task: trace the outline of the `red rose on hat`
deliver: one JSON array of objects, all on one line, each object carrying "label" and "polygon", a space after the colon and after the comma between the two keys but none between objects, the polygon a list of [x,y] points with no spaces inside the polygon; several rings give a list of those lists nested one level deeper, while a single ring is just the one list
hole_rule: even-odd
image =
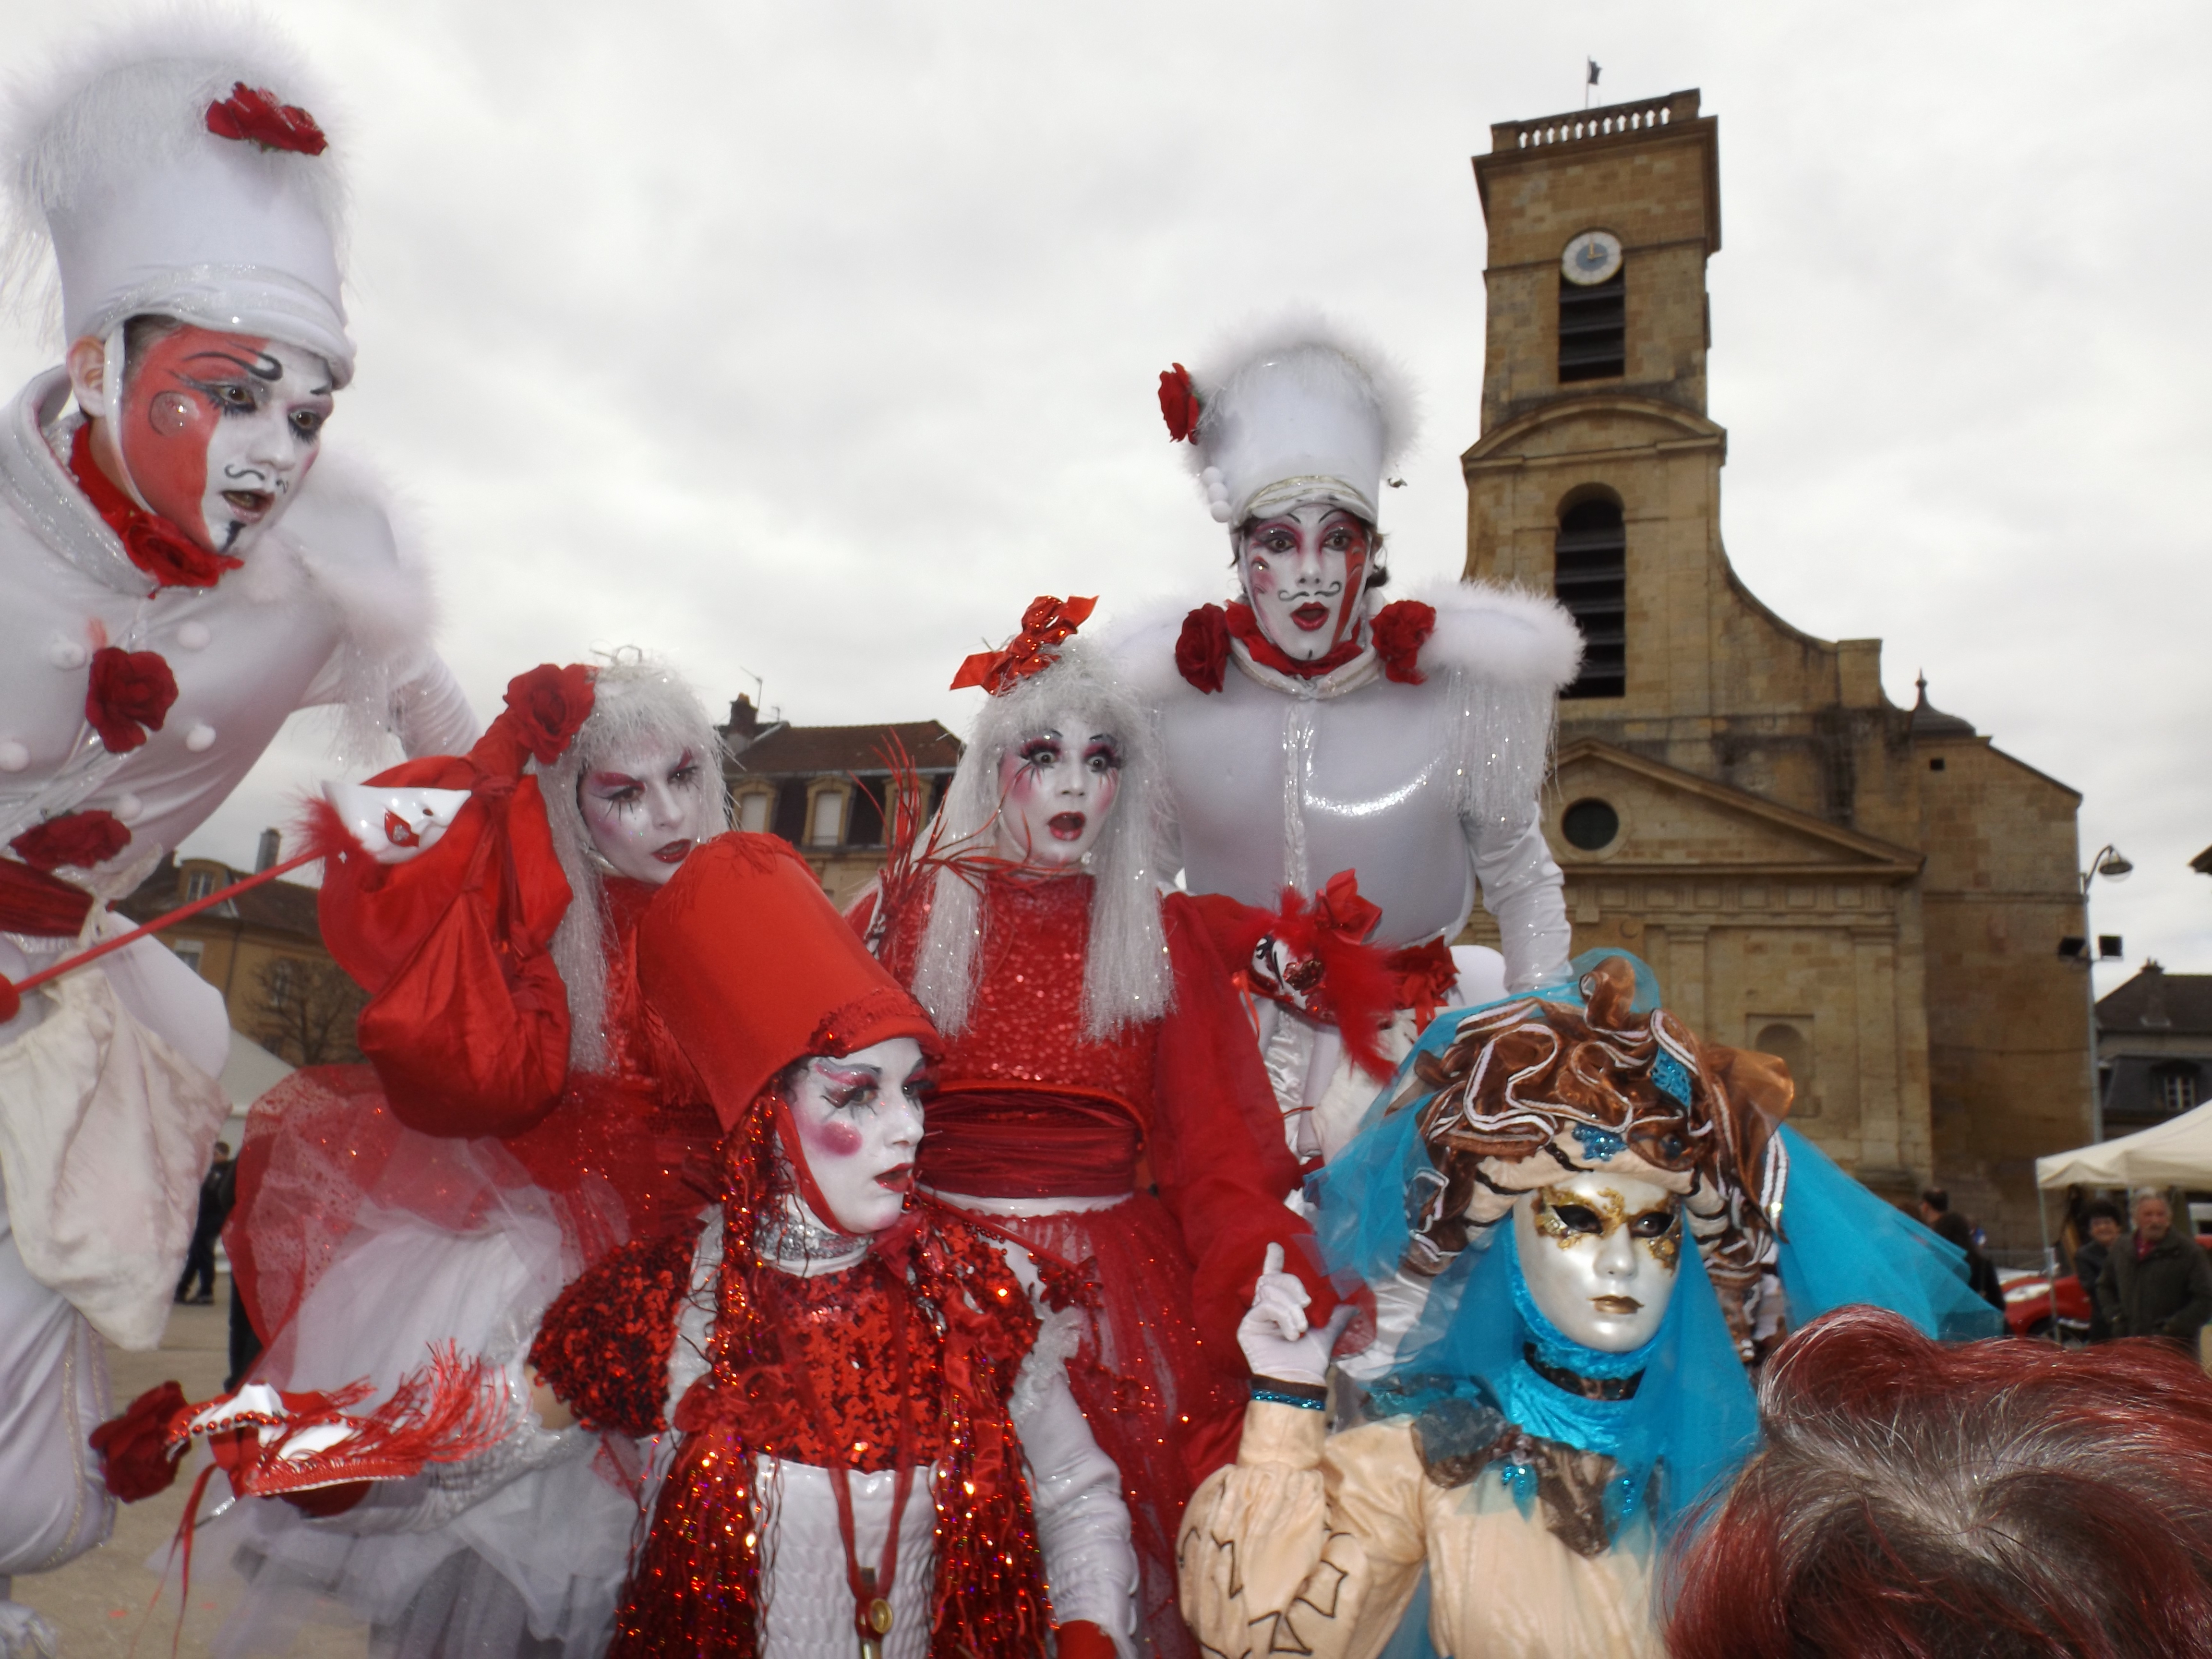
[{"label": "red rose on hat", "polygon": [[1370,638],[1383,665],[1385,678],[1401,684],[1419,684],[1425,679],[1417,665],[1419,648],[1433,634],[1436,623],[1435,608],[1421,601],[1401,600],[1382,607],[1370,622]]},{"label": "red rose on hat", "polygon": [[1187,682],[1203,693],[1215,693],[1223,690],[1231,640],[1225,613],[1219,605],[1208,604],[1188,612],[1175,647],[1175,660],[1179,672]]},{"label": "red rose on hat", "polygon": [[1196,432],[1203,409],[1193,387],[1188,372],[1181,363],[1173,364],[1171,370],[1160,373],[1158,399],[1172,441],[1196,441]]},{"label": "red rose on hat", "polygon": [[229,98],[210,104],[205,118],[206,129],[218,137],[257,143],[264,149],[319,156],[327,147],[327,139],[312,116],[301,107],[280,104],[274,92],[248,87],[244,82],[237,82]]},{"label": "red rose on hat", "polygon": [[102,1423],[89,1435],[89,1445],[101,1458],[103,1479],[111,1492],[122,1502],[131,1503],[159,1494],[173,1484],[190,1442],[179,1442],[173,1449],[168,1443],[171,1428],[191,1410],[179,1383],[172,1379],[139,1395],[122,1414]]},{"label": "red rose on hat", "polygon": [[561,665],[544,664],[510,680],[505,696],[507,715],[518,738],[542,767],[556,763],[593,708],[594,695],[591,669],[580,665]]},{"label": "red rose on hat", "polygon": [[131,832],[106,810],[94,810],[64,815],[47,820],[15,836],[8,845],[33,870],[47,873],[58,867],[91,868],[115,856],[131,842]]},{"label": "red rose on hat", "polygon": [[149,732],[160,730],[179,693],[174,677],[162,656],[154,652],[131,653],[110,645],[95,651],[92,656],[85,715],[110,753],[123,754],[144,744]]}]

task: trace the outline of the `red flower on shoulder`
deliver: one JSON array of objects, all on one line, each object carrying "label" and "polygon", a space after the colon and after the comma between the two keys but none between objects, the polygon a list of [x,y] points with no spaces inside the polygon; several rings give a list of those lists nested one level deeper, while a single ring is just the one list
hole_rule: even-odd
[{"label": "red flower on shoulder", "polygon": [[46,874],[61,866],[90,869],[114,857],[131,842],[131,832],[109,811],[95,809],[50,818],[13,838],[9,844],[27,866]]},{"label": "red flower on shoulder", "polygon": [[1162,412],[1173,441],[1194,442],[1203,408],[1193,387],[1188,371],[1179,362],[1160,374],[1158,395]]},{"label": "red flower on shoulder", "polygon": [[160,730],[179,693],[174,677],[165,659],[156,652],[128,653],[117,646],[102,647],[92,655],[85,715],[110,753],[124,754],[145,744],[149,732]]},{"label": "red flower on shoulder", "polygon": [[139,1395],[120,1416],[102,1422],[89,1436],[89,1445],[101,1459],[103,1478],[110,1492],[121,1501],[131,1504],[159,1494],[173,1483],[190,1441],[179,1441],[173,1449],[168,1444],[171,1430],[191,1409],[179,1383],[172,1379]]},{"label": "red flower on shoulder", "polygon": [[319,155],[327,148],[327,139],[312,116],[301,107],[280,104],[275,94],[266,89],[249,88],[243,81],[235,82],[230,97],[210,104],[205,117],[206,130],[221,137],[256,143],[264,149]]},{"label": "red flower on shoulder", "polygon": [[1223,607],[1209,603],[1187,613],[1175,647],[1175,664],[1184,679],[1202,693],[1218,693],[1223,688],[1230,648],[1231,633]]},{"label": "red flower on shoulder", "polygon": [[506,715],[520,739],[542,767],[556,762],[594,707],[592,671],[587,666],[544,664],[510,680],[505,696]]},{"label": "red flower on shoulder", "polygon": [[1418,665],[1419,652],[1436,629],[1435,608],[1421,601],[1401,600],[1384,606],[1370,621],[1370,635],[1383,665],[1385,678],[1401,684],[1419,684],[1425,679]]}]

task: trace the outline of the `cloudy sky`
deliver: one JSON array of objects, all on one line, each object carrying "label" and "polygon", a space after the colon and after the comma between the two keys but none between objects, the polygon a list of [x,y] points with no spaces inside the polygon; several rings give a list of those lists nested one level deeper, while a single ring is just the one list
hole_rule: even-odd
[{"label": "cloudy sky", "polygon": [[[963,726],[969,696],[940,690],[963,653],[1004,635],[1033,593],[1098,591],[1121,606],[1209,586],[1222,550],[1159,426],[1153,376],[1242,318],[1304,299],[1355,319],[1413,366],[1426,390],[1428,438],[1389,506],[1401,574],[1455,572],[1465,538],[1456,454],[1478,435],[1484,231],[1468,163],[1492,122],[1578,107],[1586,54],[1603,64],[1601,102],[1698,87],[1720,123],[1726,247],[1712,263],[1711,414],[1730,430],[1723,532],[1737,570],[1781,615],[1823,638],[1881,636],[1888,694],[1909,703],[1914,675],[2011,753],[2083,791],[2083,851],[2115,842],[2137,873],[2098,896],[2095,926],[2174,968],[2212,971],[2212,884],[2185,866],[2212,838],[2212,625],[2202,459],[2211,440],[2212,329],[2204,309],[2212,145],[2201,88],[2212,9],[2176,3],[1500,0],[1126,0],[1092,8],[977,0],[662,0],[620,7],[556,0],[290,0],[272,9],[334,83],[356,193],[351,301],[362,365],[331,440],[374,458],[405,495],[435,552],[447,655],[483,711],[518,668],[629,641],[664,651],[718,704],[763,679],[767,703],[804,723],[937,716]],[[318,770],[318,743],[294,732],[191,847],[237,863]],[[0,0],[10,65],[117,6]],[[27,326],[0,326],[0,380],[18,383],[53,355]]]}]

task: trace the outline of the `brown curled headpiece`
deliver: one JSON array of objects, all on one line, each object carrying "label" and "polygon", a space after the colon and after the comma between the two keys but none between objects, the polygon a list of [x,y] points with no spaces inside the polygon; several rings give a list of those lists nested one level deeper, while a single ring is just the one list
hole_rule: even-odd
[{"label": "brown curled headpiece", "polygon": [[1624,958],[1603,957],[1580,981],[1583,1008],[1528,997],[1470,1012],[1442,1054],[1421,1055],[1393,1111],[1421,1099],[1417,1124],[1431,1166],[1418,1174],[1408,1202],[1413,1235],[1404,1264],[1413,1273],[1435,1274],[1480,1231],[1502,1221],[1520,1195],[1577,1172],[1606,1170],[1649,1181],[1683,1196],[1687,1221],[1742,1355],[1751,1359],[1759,1299],[1777,1262],[1776,1237],[1787,1170],[1786,1151],[1774,1132],[1789,1110],[1794,1089],[1784,1063],[1773,1056],[1704,1042],[1665,1009],[1634,1013],[1635,972]]}]

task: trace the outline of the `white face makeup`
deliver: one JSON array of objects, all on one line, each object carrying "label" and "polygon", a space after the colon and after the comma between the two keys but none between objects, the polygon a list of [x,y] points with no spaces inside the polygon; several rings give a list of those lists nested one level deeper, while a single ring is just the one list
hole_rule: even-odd
[{"label": "white face makeup", "polygon": [[1119,741],[1112,733],[1094,729],[1098,723],[1085,718],[1067,720],[1066,728],[1034,734],[1012,746],[1000,759],[999,772],[1000,808],[994,831],[995,852],[1001,857],[1038,868],[1073,866],[1096,845],[1118,793],[1121,758]]},{"label": "white face makeup", "polygon": [[609,757],[605,763],[586,769],[579,781],[579,808],[595,848],[618,874],[655,885],[665,884],[695,846],[720,831],[713,793],[720,783],[710,765],[680,742],[658,739]]},{"label": "white face makeup", "polygon": [[1525,1282],[1539,1310],[1570,1340],[1600,1352],[1621,1352],[1640,1346],[1656,1334],[1675,1285],[1682,1237],[1679,1199],[1656,1183],[1613,1173],[1583,1172],[1519,1199],[1514,1207],[1515,1240]]},{"label": "white face makeup", "polygon": [[1311,661],[1327,654],[1355,633],[1365,608],[1366,585],[1372,530],[1354,514],[1326,503],[1309,503],[1252,525],[1239,539],[1238,571],[1260,628],[1276,647],[1295,660]]},{"label": "white face makeup", "polygon": [[332,410],[334,392],[329,366],[310,352],[279,343],[185,325],[149,343],[131,368],[114,429],[125,464],[145,504],[207,550],[240,557],[277,520],[303,483],[319,453],[322,428]]},{"label": "white face makeup", "polygon": [[921,1136],[927,1069],[917,1040],[900,1036],[842,1057],[815,1056],[806,1061],[792,1091],[791,1108],[810,1173],[830,1214],[814,1218],[852,1237],[866,1237],[885,1231],[897,1221],[911,1185],[915,1156]]}]

